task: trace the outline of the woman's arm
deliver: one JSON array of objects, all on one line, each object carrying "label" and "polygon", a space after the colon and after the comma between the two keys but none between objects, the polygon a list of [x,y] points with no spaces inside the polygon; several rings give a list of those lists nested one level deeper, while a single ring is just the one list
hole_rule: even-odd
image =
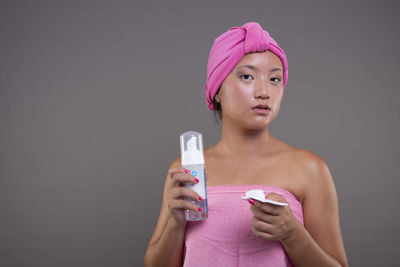
[{"label": "woman's arm", "polygon": [[305,190],[303,207],[304,221],[304,226],[299,222],[290,235],[285,239],[281,241],[288,255],[296,266],[348,266],[346,255],[343,243],[340,225],[337,195],[334,183],[327,165],[323,159],[314,153],[303,151],[300,159],[306,168]]},{"label": "woman's arm", "polygon": [[[147,248],[144,259],[145,265],[146,267],[161,266],[182,266],[182,257],[184,238],[186,225],[176,225],[168,211],[167,196],[167,192],[171,179],[168,173],[163,190],[163,198],[159,218],[155,230]],[[171,165],[170,168],[181,165],[179,156]]]},{"label": "woman's arm", "polygon": [[147,249],[145,257],[145,267],[156,266],[182,266],[182,256],[184,237],[185,231],[185,227],[173,225],[172,220],[169,220],[159,240],[150,245]]}]

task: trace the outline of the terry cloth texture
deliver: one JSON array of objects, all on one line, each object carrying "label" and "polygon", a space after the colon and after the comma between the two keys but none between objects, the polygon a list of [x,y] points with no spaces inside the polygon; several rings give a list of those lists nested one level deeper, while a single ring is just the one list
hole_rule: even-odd
[{"label": "terry cloth texture", "polygon": [[295,217],[304,225],[303,209],[301,203],[296,196],[286,190],[279,187],[264,185],[223,185],[219,186],[211,186],[207,187],[208,206],[208,218],[202,221],[189,221],[186,226],[183,256],[184,262],[183,267],[207,267],[211,266],[216,267],[245,267],[272,266],[277,267],[290,266],[294,266],[280,242],[261,239],[252,232],[252,222],[253,214],[250,209],[250,204],[241,198],[247,190],[256,189],[262,189],[266,193],[274,192],[282,195],[287,202]]}]

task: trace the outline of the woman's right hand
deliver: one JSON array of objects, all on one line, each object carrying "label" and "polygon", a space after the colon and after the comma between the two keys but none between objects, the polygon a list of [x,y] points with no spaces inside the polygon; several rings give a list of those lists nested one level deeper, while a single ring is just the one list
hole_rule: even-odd
[{"label": "woman's right hand", "polygon": [[187,200],[183,199],[185,197],[191,198],[199,203],[202,201],[198,198],[201,196],[194,191],[186,187],[183,183],[198,183],[196,181],[197,179],[190,174],[190,171],[181,166],[177,166],[169,169],[168,173],[171,180],[168,187],[167,196],[167,202],[168,208],[174,223],[178,226],[185,226],[187,222],[185,219],[184,210],[187,209],[199,212],[199,206]]}]

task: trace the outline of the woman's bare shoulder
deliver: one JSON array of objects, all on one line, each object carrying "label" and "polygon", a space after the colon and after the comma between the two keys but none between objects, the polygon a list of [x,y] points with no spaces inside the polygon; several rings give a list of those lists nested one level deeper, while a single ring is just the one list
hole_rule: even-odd
[{"label": "woman's bare shoulder", "polygon": [[289,180],[290,185],[287,185],[292,191],[297,193],[298,196],[302,203],[306,197],[313,188],[317,188],[321,186],[327,182],[331,179],[329,171],[326,163],[323,158],[319,155],[315,153],[305,149],[293,146],[291,146],[287,153],[289,154],[289,160],[285,161],[285,176],[293,178]]},{"label": "woman's bare shoulder", "polygon": [[326,186],[330,187],[334,186],[332,177],[330,171],[326,162],[321,156],[315,153],[305,149],[300,148],[296,148],[293,154],[294,160],[291,162],[295,162],[297,172],[296,173],[302,186],[304,190],[304,194],[307,195],[308,192],[318,188],[326,187]]},{"label": "woman's bare shoulder", "polygon": [[178,166],[182,165],[181,164],[181,157],[179,156],[170,164],[170,168]]},{"label": "woman's bare shoulder", "polygon": [[293,147],[293,156],[296,162],[300,168],[301,168],[309,174],[312,173],[316,173],[322,170],[320,169],[328,167],[324,159],[319,155],[315,153],[305,149],[296,147]]}]

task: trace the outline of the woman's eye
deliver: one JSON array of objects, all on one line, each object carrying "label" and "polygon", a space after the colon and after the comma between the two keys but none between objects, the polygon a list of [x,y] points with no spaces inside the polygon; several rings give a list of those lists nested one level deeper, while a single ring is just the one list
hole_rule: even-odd
[{"label": "woman's eye", "polygon": [[[239,77],[253,77],[251,75],[245,74],[246,75],[242,75]],[[245,78],[245,80],[249,80],[247,79]]]},{"label": "woman's eye", "polygon": [[274,77],[270,79],[271,81],[275,82],[279,82],[282,80],[278,77]]}]

